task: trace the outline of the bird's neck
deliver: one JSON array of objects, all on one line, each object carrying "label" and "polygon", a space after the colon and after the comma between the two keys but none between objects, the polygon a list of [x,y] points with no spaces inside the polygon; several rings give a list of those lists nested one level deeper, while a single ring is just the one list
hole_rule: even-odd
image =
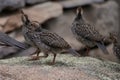
[{"label": "bird's neck", "polygon": [[26,26],[28,26],[29,25],[23,24],[22,31],[26,33],[26,32],[30,32],[32,30]]},{"label": "bird's neck", "polygon": [[77,14],[76,19],[75,17],[75,21],[84,22],[83,17],[81,14]]},{"label": "bird's neck", "polygon": [[35,29],[36,32],[40,32],[44,29],[41,27],[39,27]]}]

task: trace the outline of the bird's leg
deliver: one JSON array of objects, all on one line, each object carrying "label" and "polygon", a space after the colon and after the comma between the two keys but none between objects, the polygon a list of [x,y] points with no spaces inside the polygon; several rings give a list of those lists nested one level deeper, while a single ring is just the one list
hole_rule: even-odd
[{"label": "bird's leg", "polygon": [[43,57],[46,58],[48,57],[48,54],[46,52]]},{"label": "bird's leg", "polygon": [[89,54],[90,48],[88,47],[85,48],[87,49],[85,54],[87,55],[85,56],[89,56]]},{"label": "bird's leg", "polygon": [[39,57],[40,50],[37,50],[36,53],[37,55],[35,56]]},{"label": "bird's leg", "polygon": [[38,49],[33,53],[38,55],[34,56],[33,55],[31,59],[28,60],[37,60],[41,57],[39,57],[40,50]]},{"label": "bird's leg", "polygon": [[56,55],[55,53],[54,56],[52,63],[54,64],[55,63]]},{"label": "bird's leg", "polygon": [[37,56],[33,56],[31,60],[39,60],[41,58],[47,58],[48,56],[48,52],[45,52],[43,56],[39,56],[40,51],[39,49],[39,53],[37,50],[36,52]]},{"label": "bird's leg", "polygon": [[55,63],[56,55],[58,54],[52,54],[54,55],[53,60],[51,63],[50,61],[50,65],[54,65]]},{"label": "bird's leg", "polygon": [[48,57],[48,53],[44,53],[44,55],[42,56],[38,56],[41,58],[47,58]]}]

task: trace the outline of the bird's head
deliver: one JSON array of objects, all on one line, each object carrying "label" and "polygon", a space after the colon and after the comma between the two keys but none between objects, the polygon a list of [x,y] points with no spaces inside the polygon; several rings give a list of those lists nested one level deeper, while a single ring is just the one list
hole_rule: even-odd
[{"label": "bird's head", "polygon": [[78,7],[76,11],[77,15],[83,15],[83,11],[82,7]]},{"label": "bird's head", "polygon": [[83,14],[83,10],[82,7],[78,7],[76,11],[76,20],[82,19]]},{"label": "bird's head", "polygon": [[28,29],[34,31],[32,30],[40,29],[41,28],[39,22],[35,21],[30,21],[27,14],[24,13],[23,10],[20,11],[21,13],[22,14],[21,19],[24,25],[24,27],[27,27]]},{"label": "bird's head", "polygon": [[32,30],[37,31],[41,31],[42,28],[39,22],[35,21],[33,21],[31,22]]},{"label": "bird's head", "polygon": [[117,33],[113,32],[111,33],[109,33],[111,41],[114,43],[117,43]]}]

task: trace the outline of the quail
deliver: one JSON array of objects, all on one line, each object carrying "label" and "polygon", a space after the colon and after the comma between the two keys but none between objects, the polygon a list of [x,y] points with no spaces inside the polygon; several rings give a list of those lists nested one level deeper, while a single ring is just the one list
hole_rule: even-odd
[{"label": "quail", "polygon": [[120,43],[118,42],[118,38],[117,33],[113,32],[114,33],[110,33],[110,39],[112,40],[113,46],[113,52],[115,55],[119,60],[120,62]]},{"label": "quail", "polygon": [[78,41],[79,41],[86,46],[87,50],[86,54],[88,55],[89,49],[91,47],[98,46],[98,48],[100,48],[103,52],[105,54],[109,54],[109,53],[106,48],[103,42],[104,42],[104,38],[106,38],[100,34],[95,28],[95,27],[90,24],[86,22],[83,16],[83,10],[80,6],[78,9],[77,7],[77,13],[75,18],[72,24],[71,29],[72,32]]},{"label": "quail", "polygon": [[35,22],[33,22],[29,20],[27,15],[23,13],[23,12],[22,10],[22,15],[23,29],[22,27],[23,34],[28,43],[37,48],[36,52],[34,52],[38,55],[32,59],[35,60],[36,60],[40,58],[42,56],[39,56],[39,53],[42,51],[43,52],[45,56],[43,57],[48,57],[48,54],[51,53],[55,56],[54,57],[52,63],[53,64],[55,63],[55,59],[58,52],[59,53],[63,50],[65,50],[69,52],[73,55],[76,56],[80,56],[80,54],[78,53],[73,49],[71,47],[64,39],[55,33],[49,31],[42,28],[39,23]]}]

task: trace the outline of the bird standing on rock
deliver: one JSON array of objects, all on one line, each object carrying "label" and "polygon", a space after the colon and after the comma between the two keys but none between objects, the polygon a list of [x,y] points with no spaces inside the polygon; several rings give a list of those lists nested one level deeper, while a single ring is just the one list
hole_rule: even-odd
[{"label": "bird standing on rock", "polygon": [[119,60],[120,62],[120,43],[118,42],[117,33],[110,33],[110,39],[112,40],[113,46],[113,52],[115,55]]},{"label": "bird standing on rock", "polygon": [[85,45],[87,49],[87,53],[86,53],[88,56],[89,48],[92,47],[93,47],[97,45],[105,54],[109,54],[109,53],[106,48],[103,42],[104,41],[104,37],[94,28],[95,27],[89,24],[84,20],[83,14],[83,10],[80,6],[80,8],[77,8],[77,14],[72,24],[72,25],[71,29],[73,33],[77,40],[84,44]]},{"label": "bird standing on rock", "polygon": [[76,56],[80,56],[80,54],[76,52],[76,51],[72,49],[70,45],[61,37],[55,33],[49,31],[42,28],[38,22],[33,22],[29,20],[27,15],[23,13],[23,12],[22,10],[22,15],[23,29],[22,27],[23,34],[27,42],[38,49],[37,50],[35,53],[38,55],[34,57],[33,56],[32,60],[36,60],[40,58],[41,56],[39,56],[39,53],[42,51],[43,52],[45,56],[42,56],[43,57],[48,57],[48,54],[51,52],[54,56],[52,63],[53,64],[55,63],[55,59],[58,52],[59,53],[63,51],[61,50],[65,50],[69,52],[73,55]]}]

